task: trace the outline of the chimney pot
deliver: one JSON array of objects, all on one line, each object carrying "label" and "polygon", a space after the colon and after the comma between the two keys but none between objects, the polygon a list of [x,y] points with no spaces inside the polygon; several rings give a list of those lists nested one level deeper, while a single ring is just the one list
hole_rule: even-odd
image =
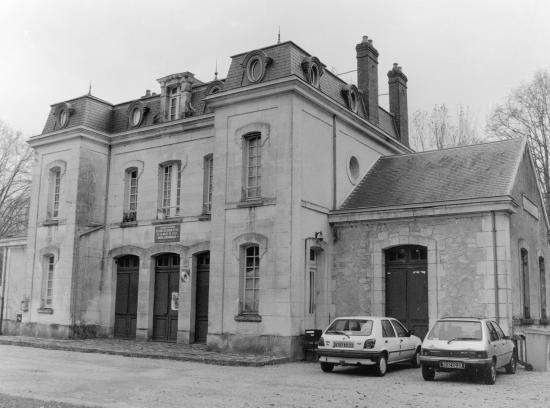
[{"label": "chimney pot", "polygon": [[362,41],[363,43],[368,42],[368,36],[363,36]]},{"label": "chimney pot", "polygon": [[146,92],[145,96],[147,97],[151,96],[151,90],[147,89]]},{"label": "chimney pot", "polygon": [[371,45],[373,44],[373,40],[372,39],[368,39],[368,44]]}]

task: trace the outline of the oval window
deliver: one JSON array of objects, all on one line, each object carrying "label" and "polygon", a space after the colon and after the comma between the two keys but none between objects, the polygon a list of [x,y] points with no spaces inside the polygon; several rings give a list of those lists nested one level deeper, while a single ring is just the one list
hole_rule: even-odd
[{"label": "oval window", "polygon": [[316,65],[312,65],[310,69],[310,82],[314,87],[318,87],[319,85],[319,71]]},{"label": "oval window", "polygon": [[248,78],[251,82],[255,82],[259,80],[262,76],[262,72],[263,70],[261,62],[259,58],[252,58],[248,64],[248,68],[247,72]]},{"label": "oval window", "polygon": [[63,127],[67,125],[68,119],[68,113],[67,109],[63,109],[60,113],[60,116],[59,121],[60,127]]},{"label": "oval window", "polygon": [[349,160],[349,169],[348,167],[350,179],[354,184],[358,178],[360,174],[360,167],[358,159],[354,156],[351,156]]},{"label": "oval window", "polygon": [[357,98],[356,93],[352,91],[351,93],[350,91],[350,110],[351,110],[356,113],[357,111]]},{"label": "oval window", "polygon": [[135,108],[132,112],[132,125],[135,126],[139,125],[139,124],[141,120],[141,112],[139,108]]}]

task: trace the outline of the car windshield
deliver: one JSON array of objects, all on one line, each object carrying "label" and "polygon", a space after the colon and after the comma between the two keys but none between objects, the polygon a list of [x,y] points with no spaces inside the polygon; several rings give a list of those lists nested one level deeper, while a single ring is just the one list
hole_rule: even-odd
[{"label": "car windshield", "polygon": [[432,339],[449,341],[458,340],[482,340],[482,327],[480,322],[472,321],[437,321],[428,336],[428,339]]},{"label": "car windshield", "polygon": [[373,321],[364,319],[338,319],[333,322],[326,331],[327,334],[334,333],[344,333],[350,335],[356,335],[367,336],[371,335],[373,326]]}]

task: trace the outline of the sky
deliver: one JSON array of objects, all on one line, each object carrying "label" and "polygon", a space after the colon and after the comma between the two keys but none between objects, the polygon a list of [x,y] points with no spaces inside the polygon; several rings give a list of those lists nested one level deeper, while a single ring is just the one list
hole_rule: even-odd
[{"label": "sky", "polygon": [[[502,102],[512,89],[530,80],[537,70],[550,68],[550,1],[546,0],[315,0],[203,0],[199,1],[179,0],[1,0],[0,5],[0,120],[29,137],[41,133],[52,104],[87,94],[91,83],[93,95],[115,104],[138,98],[148,89],[159,93],[158,78],[177,72],[189,71],[202,81],[212,81],[217,66],[220,78],[226,77],[232,55],[276,44],[279,28],[282,41],[293,41],[338,74],[357,69],[355,46],[365,34],[372,39],[379,53],[379,82],[380,104],[387,108],[387,72],[395,61],[402,67],[408,78],[409,117],[415,110],[431,110],[435,104],[446,104],[452,112],[460,105],[469,107],[479,128],[483,128],[487,116],[495,105]],[[345,81],[356,83],[356,72],[340,75]]]}]

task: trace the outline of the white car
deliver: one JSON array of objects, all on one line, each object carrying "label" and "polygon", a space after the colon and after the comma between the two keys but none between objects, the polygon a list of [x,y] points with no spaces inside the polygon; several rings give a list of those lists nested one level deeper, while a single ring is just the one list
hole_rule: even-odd
[{"label": "white car", "polygon": [[319,341],[317,352],[322,370],[330,373],[336,365],[349,366],[374,365],[379,376],[385,376],[388,364],[403,362],[410,362],[413,367],[418,367],[420,363],[419,356],[421,344],[420,338],[416,337],[398,320],[388,317],[358,316],[336,318],[323,333]]},{"label": "white car", "polygon": [[516,357],[514,343],[502,330],[496,322],[486,319],[463,317],[445,318],[437,320],[427,335],[422,345],[421,360],[423,378],[427,381],[433,380],[437,371],[447,372],[454,371],[464,372],[469,375],[479,377],[487,384],[495,384],[497,368],[504,367],[507,373],[514,374],[516,370]]}]

